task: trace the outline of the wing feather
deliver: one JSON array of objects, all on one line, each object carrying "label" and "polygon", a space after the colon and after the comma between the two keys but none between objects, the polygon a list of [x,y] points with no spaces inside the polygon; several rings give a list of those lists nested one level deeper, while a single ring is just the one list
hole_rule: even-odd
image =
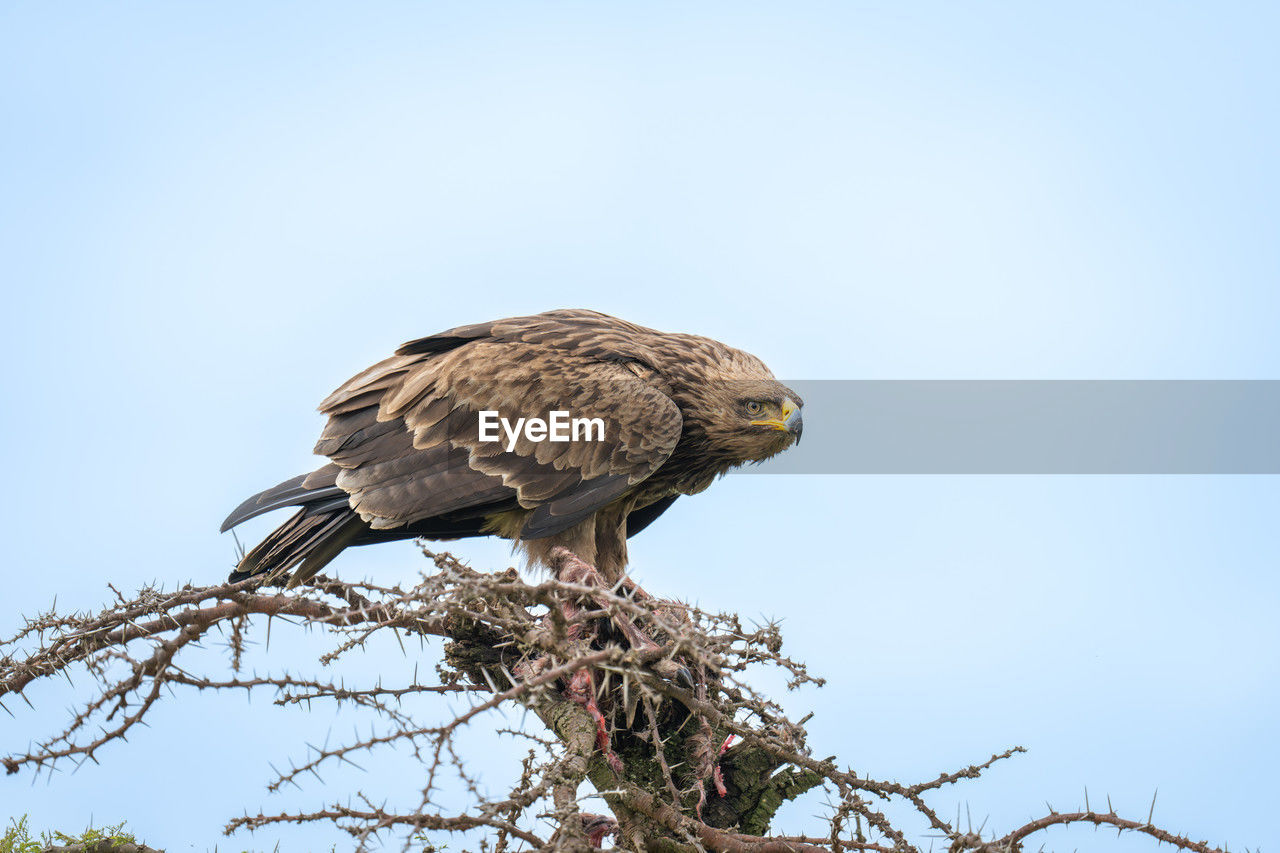
[{"label": "wing feather", "polygon": [[[340,468],[335,484],[351,495],[351,505],[376,531],[424,523],[439,516],[484,508],[494,512],[522,507],[531,511],[521,535],[535,539],[567,529],[627,492],[667,461],[683,428],[679,410],[650,372],[633,368],[648,356],[630,331],[643,329],[588,311],[567,311],[459,328],[406,344],[394,355],[353,378],[326,399],[320,409],[331,417],[316,448]],[[479,412],[493,410],[513,423],[519,418],[550,418],[552,411],[566,411],[573,417],[598,418],[605,424],[604,440],[536,441],[522,433],[509,451],[505,433],[498,442],[479,440]],[[629,347],[639,355],[618,355]]]}]

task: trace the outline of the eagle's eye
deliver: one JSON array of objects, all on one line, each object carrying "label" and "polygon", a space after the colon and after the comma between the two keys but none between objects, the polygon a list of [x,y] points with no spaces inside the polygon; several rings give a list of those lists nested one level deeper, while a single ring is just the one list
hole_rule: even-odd
[{"label": "eagle's eye", "polygon": [[763,406],[761,402],[754,400],[750,400],[745,403],[745,410],[750,415],[759,415],[763,410]]}]

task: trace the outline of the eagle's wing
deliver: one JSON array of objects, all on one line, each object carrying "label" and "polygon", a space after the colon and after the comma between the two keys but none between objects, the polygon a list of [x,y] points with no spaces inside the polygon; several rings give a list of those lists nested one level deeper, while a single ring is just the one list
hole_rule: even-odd
[{"label": "eagle's wing", "polygon": [[[522,538],[540,538],[558,533],[581,521],[654,472],[669,457],[679,439],[683,422],[678,407],[631,358],[615,357],[592,346],[559,346],[549,333],[519,334],[485,324],[451,331],[406,345],[400,352],[350,380],[320,405],[330,420],[315,449],[338,465],[335,484],[350,495],[350,504],[375,530],[395,528],[444,515],[467,515],[519,508],[532,510],[521,531]],[[480,441],[479,420],[481,411],[494,411],[514,425],[518,418],[546,418],[559,409],[574,418],[599,418],[604,424],[604,440],[532,441],[522,434],[510,450],[505,432],[494,442]]]}]

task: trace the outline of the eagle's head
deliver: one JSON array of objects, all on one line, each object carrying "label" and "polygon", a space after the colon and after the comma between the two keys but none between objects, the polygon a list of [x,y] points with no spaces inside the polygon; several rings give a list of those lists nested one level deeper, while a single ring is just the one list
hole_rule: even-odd
[{"label": "eagle's head", "polygon": [[700,393],[684,407],[687,426],[701,435],[704,453],[729,467],[746,463],[757,463],[776,455],[800,440],[803,427],[802,411],[803,401],[799,394],[771,377],[763,378],[738,378],[711,383],[700,388]]}]

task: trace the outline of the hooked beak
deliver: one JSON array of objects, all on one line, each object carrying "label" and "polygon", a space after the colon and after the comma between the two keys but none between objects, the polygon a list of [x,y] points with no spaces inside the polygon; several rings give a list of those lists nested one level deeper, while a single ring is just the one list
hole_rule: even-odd
[{"label": "hooked beak", "polygon": [[783,403],[780,417],[751,421],[751,425],[766,426],[781,431],[790,432],[798,445],[803,429],[803,422],[800,405],[787,398]]}]

